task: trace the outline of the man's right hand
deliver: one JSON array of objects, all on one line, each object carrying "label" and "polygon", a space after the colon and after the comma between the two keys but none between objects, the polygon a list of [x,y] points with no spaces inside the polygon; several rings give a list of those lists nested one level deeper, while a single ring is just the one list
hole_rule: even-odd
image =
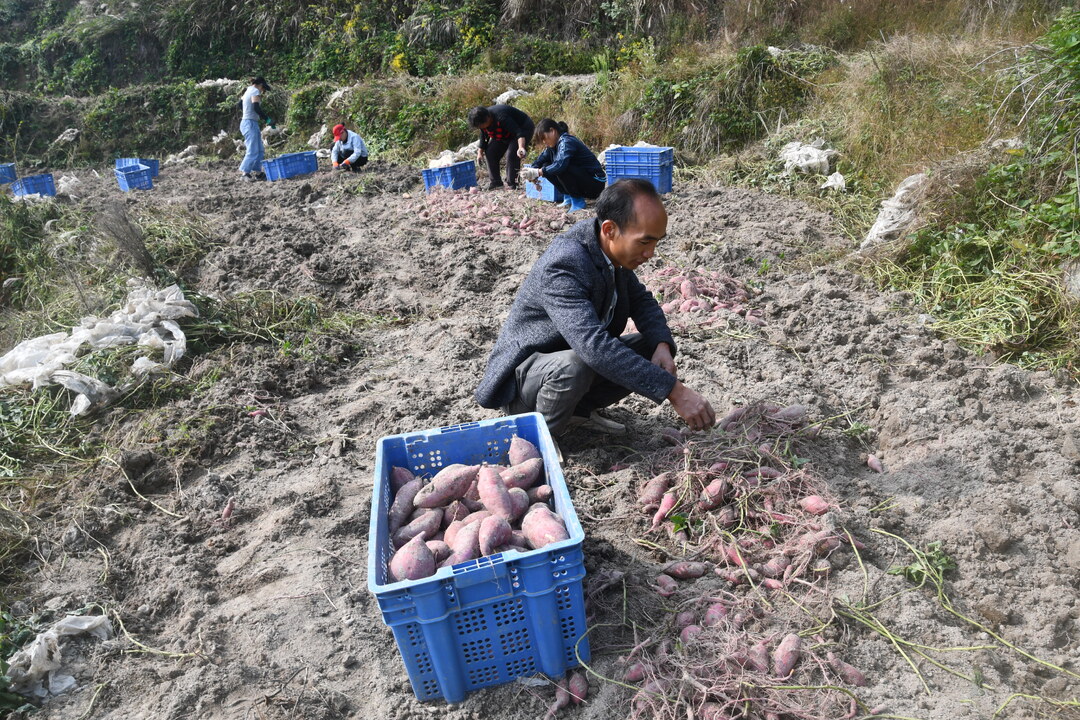
[{"label": "man's right hand", "polygon": [[708,401],[703,396],[684,385],[681,381],[676,381],[671,393],[668,398],[676,412],[692,430],[701,430],[714,426],[716,419],[715,412]]}]

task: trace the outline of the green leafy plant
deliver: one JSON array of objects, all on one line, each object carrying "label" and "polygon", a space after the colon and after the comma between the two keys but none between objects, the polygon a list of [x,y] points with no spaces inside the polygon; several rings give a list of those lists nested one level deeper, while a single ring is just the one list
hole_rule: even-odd
[{"label": "green leafy plant", "polygon": [[906,566],[893,566],[887,572],[892,575],[901,575],[913,584],[921,585],[931,578],[938,578],[948,571],[956,569],[956,562],[943,551],[941,541],[936,541],[928,544],[925,551],[916,551],[914,561]]}]

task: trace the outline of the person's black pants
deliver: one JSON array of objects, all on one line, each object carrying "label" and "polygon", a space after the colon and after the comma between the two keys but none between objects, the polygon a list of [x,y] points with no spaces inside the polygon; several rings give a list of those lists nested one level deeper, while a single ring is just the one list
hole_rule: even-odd
[{"label": "person's black pants", "polygon": [[604,189],[606,185],[605,181],[596,179],[592,172],[576,167],[568,166],[557,175],[549,176],[544,176],[557,189],[566,195],[579,198],[596,199]]},{"label": "person's black pants", "polygon": [[[500,160],[504,155],[506,160],[506,179],[505,184],[511,188],[517,188],[518,175],[521,165],[521,159],[517,157],[518,143],[517,138],[512,138],[508,141],[489,139],[485,153],[490,179],[490,188],[494,189],[504,185],[500,172]],[[530,143],[534,133],[534,125],[530,123],[525,130]]]},{"label": "person's black pants", "polygon": [[368,156],[361,156],[355,161],[347,165],[343,162],[338,166],[343,170],[354,172],[359,168],[367,164],[368,160]]}]

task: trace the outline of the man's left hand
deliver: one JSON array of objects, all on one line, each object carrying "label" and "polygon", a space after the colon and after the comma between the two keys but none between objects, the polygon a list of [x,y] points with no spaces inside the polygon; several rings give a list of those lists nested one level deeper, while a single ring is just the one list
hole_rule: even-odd
[{"label": "man's left hand", "polygon": [[677,369],[671,352],[670,347],[667,343],[659,343],[650,361],[664,370],[677,377]]}]

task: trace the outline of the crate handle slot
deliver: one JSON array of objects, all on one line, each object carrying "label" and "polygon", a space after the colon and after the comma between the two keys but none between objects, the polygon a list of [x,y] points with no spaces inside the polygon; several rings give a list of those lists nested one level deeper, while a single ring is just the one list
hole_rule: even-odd
[{"label": "crate handle slot", "polygon": [[503,560],[501,554],[498,554],[462,563],[453,567],[453,574],[457,588],[466,587],[487,582],[500,582],[506,580],[508,576],[508,566]]}]

